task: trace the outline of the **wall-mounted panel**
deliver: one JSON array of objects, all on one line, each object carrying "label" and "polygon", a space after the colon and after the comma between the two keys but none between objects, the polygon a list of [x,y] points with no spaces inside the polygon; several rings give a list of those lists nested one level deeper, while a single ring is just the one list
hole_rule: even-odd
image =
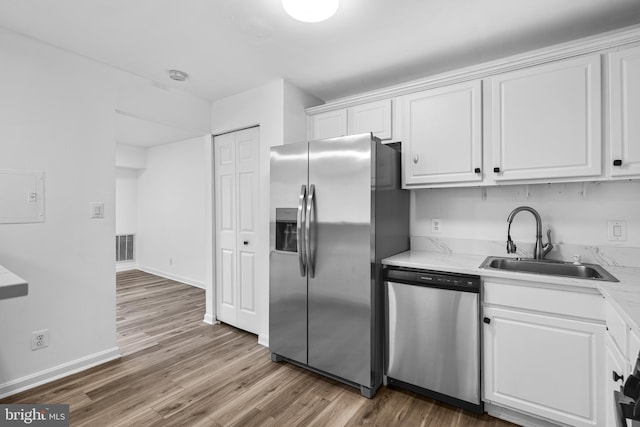
[{"label": "wall-mounted panel", "polygon": [[44,172],[38,171],[0,170],[0,223],[23,223],[44,222]]}]

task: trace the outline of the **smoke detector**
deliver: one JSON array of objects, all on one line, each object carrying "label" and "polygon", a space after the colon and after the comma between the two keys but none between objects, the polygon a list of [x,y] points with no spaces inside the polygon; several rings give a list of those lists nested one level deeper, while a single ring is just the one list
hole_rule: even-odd
[{"label": "smoke detector", "polygon": [[169,76],[172,80],[179,81],[184,81],[188,78],[188,74],[182,71],[178,70],[169,70]]}]

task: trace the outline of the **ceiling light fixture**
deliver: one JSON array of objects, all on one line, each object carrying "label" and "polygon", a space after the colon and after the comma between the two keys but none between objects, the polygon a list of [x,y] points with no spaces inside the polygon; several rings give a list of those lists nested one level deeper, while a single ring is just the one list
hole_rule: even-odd
[{"label": "ceiling light fixture", "polygon": [[178,70],[169,70],[169,76],[172,80],[179,81],[184,81],[188,78],[188,74],[182,71]]},{"label": "ceiling light fixture", "polygon": [[311,23],[320,22],[328,19],[335,14],[339,6],[339,0],[282,0],[282,5],[284,9],[290,16],[299,21]]}]

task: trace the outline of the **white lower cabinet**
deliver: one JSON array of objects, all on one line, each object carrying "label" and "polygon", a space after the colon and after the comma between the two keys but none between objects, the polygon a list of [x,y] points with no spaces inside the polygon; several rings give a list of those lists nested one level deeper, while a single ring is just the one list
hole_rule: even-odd
[{"label": "white lower cabinet", "polygon": [[[545,313],[549,306],[565,300],[570,308],[574,295],[584,299],[584,294],[536,288],[537,295],[532,295],[531,288],[507,284],[488,284],[495,286],[485,294],[483,340],[484,400],[492,404],[553,422],[575,426],[605,426],[605,421],[603,372],[605,365],[604,346],[605,328],[601,312],[594,313],[594,320],[560,313]],[[521,306],[516,300],[513,307],[487,305],[486,297],[499,296],[501,286],[508,292],[512,288],[522,288],[529,297]],[[530,308],[537,299],[542,302],[538,311]],[[589,296],[602,305],[601,297],[595,294]]]},{"label": "white lower cabinet", "polygon": [[605,380],[606,384],[605,399],[605,406],[607,425],[615,426],[616,409],[613,391],[619,391],[629,373],[627,360],[617,346],[609,334],[606,335],[606,353]]}]

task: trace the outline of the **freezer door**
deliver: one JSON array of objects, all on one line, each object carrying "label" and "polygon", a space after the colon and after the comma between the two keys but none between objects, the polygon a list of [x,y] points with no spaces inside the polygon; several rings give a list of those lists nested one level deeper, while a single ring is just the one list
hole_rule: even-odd
[{"label": "freezer door", "polygon": [[303,231],[308,173],[308,143],[297,143],[272,148],[270,156],[270,227],[269,328],[269,344],[271,352],[304,364],[307,364],[307,292],[306,259],[304,251]]},{"label": "freezer door", "polygon": [[309,142],[309,193],[307,206],[309,226],[308,339],[308,365],[314,368],[367,387],[372,386],[372,291],[374,287],[372,280],[371,190],[372,174],[372,140],[368,134]]}]

